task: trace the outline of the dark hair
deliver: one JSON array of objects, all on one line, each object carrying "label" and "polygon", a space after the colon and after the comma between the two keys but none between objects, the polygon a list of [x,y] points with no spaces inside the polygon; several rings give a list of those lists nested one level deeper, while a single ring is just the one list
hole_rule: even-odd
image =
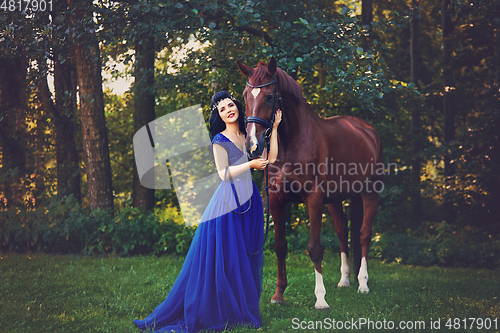
[{"label": "dark hair", "polygon": [[209,121],[210,127],[210,135],[211,139],[226,128],[226,124],[224,122],[220,117],[219,112],[217,107],[220,101],[228,98],[232,100],[235,104],[239,112],[238,120],[239,124],[239,128],[242,133],[246,135],[245,120],[245,114],[242,106],[229,92],[225,91],[221,91],[213,95],[212,99],[211,110],[212,108],[211,116]]}]

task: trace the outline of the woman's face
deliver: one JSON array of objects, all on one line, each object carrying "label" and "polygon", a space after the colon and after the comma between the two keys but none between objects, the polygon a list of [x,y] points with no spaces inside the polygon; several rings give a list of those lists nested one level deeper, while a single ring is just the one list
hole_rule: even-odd
[{"label": "woman's face", "polygon": [[236,105],[231,99],[227,98],[220,101],[217,106],[219,114],[221,118],[226,124],[231,123],[237,122],[238,120],[239,114],[238,109]]}]

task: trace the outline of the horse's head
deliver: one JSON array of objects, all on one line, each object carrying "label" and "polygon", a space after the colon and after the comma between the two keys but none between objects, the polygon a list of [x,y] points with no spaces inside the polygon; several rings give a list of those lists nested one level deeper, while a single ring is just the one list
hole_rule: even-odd
[{"label": "horse's head", "polygon": [[250,158],[256,158],[262,155],[265,144],[265,137],[271,133],[275,113],[278,106],[279,97],[277,83],[275,76],[277,65],[276,59],[272,57],[268,64],[260,62],[256,68],[252,68],[237,61],[237,64],[242,74],[248,78],[247,84],[243,94],[246,106],[246,127],[247,135],[245,143],[246,150]]}]

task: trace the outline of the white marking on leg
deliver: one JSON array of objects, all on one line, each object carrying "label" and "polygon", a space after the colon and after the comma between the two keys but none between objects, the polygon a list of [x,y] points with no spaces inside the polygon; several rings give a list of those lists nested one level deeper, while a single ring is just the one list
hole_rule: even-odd
[{"label": "white marking on leg", "polygon": [[256,150],[258,145],[258,141],[256,137],[256,127],[254,123],[251,127],[250,134],[250,142],[251,144],[250,153],[252,153]]},{"label": "white marking on leg", "polygon": [[251,94],[252,94],[254,98],[258,98],[257,97],[259,94],[261,89],[259,88],[254,88],[253,90],[252,88]]},{"label": "white marking on leg", "polygon": [[329,308],[329,306],[325,300],[324,298],[326,293],[326,290],[323,283],[322,274],[320,273],[315,269],[315,278],[316,284],[315,289],[315,293],[317,300],[315,307],[318,310],[324,310]]},{"label": "white marking on leg", "polygon": [[367,284],[368,280],[367,263],[366,257],[363,257],[361,262],[361,266],[359,271],[358,278],[359,285],[358,292],[365,293],[369,293],[369,289]]},{"label": "white marking on leg", "polygon": [[347,257],[346,253],[342,252],[341,255],[341,270],[340,268],[341,274],[341,278],[339,284],[338,282],[338,287],[348,287],[350,286],[350,282],[349,280],[351,271],[348,257]]}]

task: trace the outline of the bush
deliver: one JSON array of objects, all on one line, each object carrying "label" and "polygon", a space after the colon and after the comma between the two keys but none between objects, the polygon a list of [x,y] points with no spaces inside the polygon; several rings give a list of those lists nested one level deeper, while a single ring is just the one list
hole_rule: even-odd
[{"label": "bush", "polygon": [[166,253],[185,254],[189,247],[195,228],[193,227],[185,227],[182,220],[177,220],[170,216],[163,220],[153,212],[146,212],[137,208],[125,207],[120,210],[116,216],[112,217],[110,212],[98,210],[91,213],[89,217],[93,232],[90,243],[85,247],[84,252],[88,254],[95,254],[110,253],[127,255],[146,254],[151,254],[158,255]]},{"label": "bush", "polygon": [[48,200],[46,206],[38,208],[24,209],[16,207],[0,211],[0,228],[1,250],[12,252],[24,252],[28,251],[58,253],[77,252],[81,250],[85,244],[88,236],[88,232],[86,228],[86,218],[81,209],[76,199],[72,196],[60,197],[55,196]]},{"label": "bush", "polygon": [[102,254],[135,255],[140,254],[151,255],[158,255],[166,253],[186,254],[195,231],[195,227],[185,227],[181,216],[175,208],[169,207],[156,213],[150,212],[145,212],[141,209],[126,207],[116,211],[114,216],[110,211],[97,210],[87,215],[83,210],[73,196],[63,197],[54,196],[48,201],[46,206],[34,209],[23,209],[16,207],[0,211],[0,250],[6,252],[13,252],[22,253],[26,252],[65,253],[82,253],[91,255]]},{"label": "bush", "polygon": [[455,228],[443,221],[438,224],[426,223],[418,230],[404,234],[391,233],[377,234],[372,245],[372,252],[376,258],[380,258],[386,262],[397,262],[405,264],[428,266],[435,265],[447,267],[463,267],[486,268],[493,269],[500,266],[500,241],[480,230],[469,226],[462,228]]},{"label": "bush", "polygon": [[415,265],[430,266],[438,263],[435,253],[426,243],[419,238],[411,235],[386,233],[382,235],[376,235],[373,243],[372,244],[372,252],[375,257],[381,259],[386,262],[396,262],[404,264]]}]

